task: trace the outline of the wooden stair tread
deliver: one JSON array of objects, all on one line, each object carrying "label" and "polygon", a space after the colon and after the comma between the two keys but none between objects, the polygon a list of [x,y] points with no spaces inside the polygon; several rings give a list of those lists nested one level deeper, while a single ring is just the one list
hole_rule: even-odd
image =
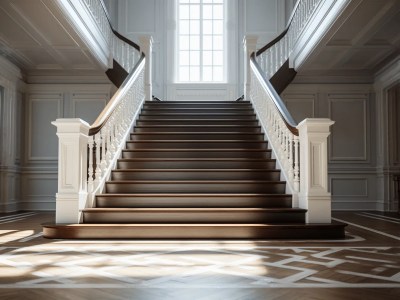
[{"label": "wooden stair tread", "polygon": [[244,196],[249,197],[284,197],[293,196],[290,194],[280,194],[258,193],[217,193],[219,194],[211,193],[134,193],[130,194],[120,193],[108,193],[104,194],[99,194],[96,196],[107,197],[128,197],[126,198],[138,196],[143,197],[152,197],[156,196],[171,197],[207,197],[211,195],[214,197],[240,197]]},{"label": "wooden stair tread", "polygon": [[232,183],[236,184],[241,183],[252,183],[257,184],[261,183],[276,184],[283,184],[287,183],[285,181],[263,180],[110,180],[112,181],[108,181],[105,183],[122,184],[143,183],[147,183],[147,184],[151,183],[176,184],[182,183],[189,184],[211,184]]},{"label": "wooden stair tread", "polygon": [[269,162],[273,162],[277,161],[275,159],[263,158],[120,158],[122,159],[118,159],[118,161],[124,162],[135,161],[239,161],[244,162],[248,161],[253,162],[251,161],[259,162],[264,161]]},{"label": "wooden stair tread", "polygon": [[231,152],[229,151],[236,152],[272,152],[272,150],[270,149],[255,149],[235,148],[232,149],[228,148],[220,149],[218,148],[214,149],[210,148],[206,149],[192,149],[194,148],[188,149],[183,148],[181,149],[174,149],[154,148],[145,148],[141,149],[124,149],[123,152],[143,152],[150,151],[171,152]]},{"label": "wooden stair tread", "polygon": [[194,172],[192,171],[201,172],[261,172],[259,173],[266,172],[281,172],[280,170],[274,169],[142,169],[138,168],[136,169],[115,169],[111,171],[114,172],[138,172],[136,171],[145,172]]},{"label": "wooden stair tread", "polygon": [[210,224],[182,223],[171,223],[163,224],[165,223],[134,224],[112,223],[108,224],[104,223],[94,224],[88,224],[82,223],[78,224],[60,223],[43,223],[42,226],[47,227],[71,227],[69,228],[78,227],[105,227],[109,226],[122,227],[144,227],[148,226],[161,227],[173,227],[177,226],[182,227],[206,227],[210,226],[221,227],[277,227],[314,227],[318,228],[325,227],[345,227],[348,225],[343,223],[332,221],[332,223],[287,223],[281,223],[277,224],[275,223],[270,224],[266,223],[259,224],[243,223],[245,224],[235,223],[226,224],[214,223]]},{"label": "wooden stair tread", "polygon": [[138,143],[157,142],[165,142],[169,143],[174,142],[191,142],[206,143],[210,142],[227,143],[233,142],[252,143],[268,143],[265,141],[260,141],[254,140],[256,141],[246,140],[194,140],[190,139],[186,140],[159,140],[154,139],[152,140],[143,140],[139,141],[133,140],[129,140],[126,142],[131,143]]},{"label": "wooden stair tread", "polygon": [[258,135],[256,136],[265,135],[262,133],[253,133],[233,132],[220,132],[216,131],[218,132],[197,132],[193,133],[187,132],[134,132],[129,134],[132,135],[169,135],[173,134],[180,135],[187,135],[191,134],[198,135],[218,135],[222,134],[227,135],[246,135],[244,136],[253,135]]},{"label": "wooden stair tread", "polygon": [[188,213],[193,212],[222,213],[226,212],[230,213],[247,212],[257,212],[280,213],[286,213],[290,212],[295,213],[304,213],[308,210],[297,208],[242,208],[205,208],[201,207],[195,208],[167,208],[169,207],[164,208],[158,207],[160,208],[107,208],[87,208],[81,211],[83,212],[96,213],[112,213],[125,212],[129,213],[152,212],[166,212],[164,213],[173,212],[181,212]]}]

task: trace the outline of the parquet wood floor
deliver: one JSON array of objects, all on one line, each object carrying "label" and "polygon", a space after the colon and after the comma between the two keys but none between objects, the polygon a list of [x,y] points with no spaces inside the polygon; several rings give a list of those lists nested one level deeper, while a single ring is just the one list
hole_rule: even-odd
[{"label": "parquet wood floor", "polygon": [[240,300],[277,299],[363,299],[400,299],[400,217],[395,214],[384,214],[376,212],[335,212],[333,218],[350,224],[346,229],[346,239],[334,241],[299,240],[243,241],[214,240],[210,241],[186,240],[175,241],[163,240],[159,241],[77,240],[48,240],[41,236],[41,223],[54,221],[54,213],[21,212],[9,214],[0,214],[0,299],[140,299],[150,300],[169,299],[211,300],[218,299]]}]

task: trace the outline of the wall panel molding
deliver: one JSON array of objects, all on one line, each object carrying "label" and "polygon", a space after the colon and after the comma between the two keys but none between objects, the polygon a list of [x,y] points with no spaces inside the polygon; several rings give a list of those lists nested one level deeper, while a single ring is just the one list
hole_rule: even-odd
[{"label": "wall panel molding", "polygon": [[[28,163],[37,162],[57,162],[57,140],[55,134],[56,130],[50,127],[52,121],[63,116],[63,93],[36,93],[34,94],[30,94],[28,98],[28,110],[27,112],[28,116],[27,147],[28,149],[26,158]],[[52,146],[49,148],[50,142]]]},{"label": "wall panel molding", "polygon": [[[355,162],[370,163],[369,156],[369,149],[368,122],[370,121],[367,102],[368,98],[368,95],[362,94],[355,95],[347,94],[328,94],[328,114],[329,118],[335,121],[330,137],[329,163],[344,162]],[[353,150],[358,147],[358,151]]]}]

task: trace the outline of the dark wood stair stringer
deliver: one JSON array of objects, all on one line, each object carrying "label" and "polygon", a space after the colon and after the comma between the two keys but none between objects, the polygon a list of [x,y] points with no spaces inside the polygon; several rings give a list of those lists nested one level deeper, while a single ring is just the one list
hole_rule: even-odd
[{"label": "dark wood stair stringer", "polygon": [[46,224],[43,228],[46,238],[170,239],[329,239],[344,238],[344,224],[309,224],[305,222],[306,210],[292,207],[292,196],[286,193],[286,182],[281,181],[281,175],[271,154],[251,104],[247,101],[165,101],[145,103],[116,168],[106,184],[104,193],[96,196],[95,207],[83,210],[83,224]]}]

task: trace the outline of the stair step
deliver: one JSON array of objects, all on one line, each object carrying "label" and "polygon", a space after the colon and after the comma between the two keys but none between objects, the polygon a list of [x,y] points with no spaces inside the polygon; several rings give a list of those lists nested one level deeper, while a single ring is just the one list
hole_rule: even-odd
[{"label": "stair step", "polygon": [[274,159],[224,159],[220,158],[216,159],[207,158],[201,159],[191,159],[187,158],[181,159],[178,158],[174,159],[167,159],[162,158],[158,159],[121,159],[117,161],[117,169],[166,169],[170,168],[175,169],[243,169],[274,169],[276,162]]},{"label": "stair step", "polygon": [[43,235],[46,238],[61,239],[97,239],[101,238],[114,239],[297,239],[343,239],[345,236],[345,224],[336,222],[329,224],[226,224],[64,224],[43,224]]},{"label": "stair step", "polygon": [[212,103],[214,104],[206,103],[152,103],[146,103],[143,105],[143,109],[183,109],[187,108],[188,109],[202,108],[206,109],[215,108],[215,109],[220,108],[224,109],[225,108],[230,109],[234,108],[243,109],[253,109],[252,105],[249,103],[236,103],[230,102],[232,103]]},{"label": "stair step", "polygon": [[259,207],[291,208],[292,204],[292,196],[284,194],[241,194],[237,193],[233,194],[204,194],[198,193],[194,194],[172,193],[153,194],[155,193],[143,194],[136,193],[134,194],[101,194],[96,196],[96,207],[102,208],[106,207],[135,208],[153,208],[166,207],[173,208],[175,207],[198,208],[202,207],[207,208],[218,207],[222,208]]},{"label": "stair step", "polygon": [[224,107],[220,108],[216,107],[198,108],[185,108],[173,107],[175,108],[167,107],[153,107],[149,108],[144,108],[140,111],[142,115],[148,115],[159,114],[161,115],[166,113],[169,114],[208,114],[221,114],[219,113],[226,114],[226,113],[233,114],[254,114],[254,109],[251,107],[238,108],[230,107]]},{"label": "stair step", "polygon": [[106,182],[105,193],[155,193],[224,193],[228,192],[233,193],[258,193],[285,194],[286,182],[282,181],[250,180],[215,180],[211,181],[203,180],[151,180],[134,180],[125,180],[123,181],[112,181]]},{"label": "stair step", "polygon": [[158,105],[167,105],[178,104],[197,105],[195,104],[212,105],[222,104],[227,105],[245,105],[243,104],[251,105],[251,102],[246,100],[247,101],[235,101],[217,100],[213,100],[209,101],[205,100],[177,100],[173,101],[145,101],[145,104]]},{"label": "stair step", "polygon": [[135,133],[154,132],[190,132],[194,133],[199,132],[238,132],[257,133],[261,133],[261,126],[251,126],[229,125],[216,125],[212,126],[208,125],[188,125],[184,126],[180,125],[162,125],[164,126],[156,125],[149,125],[145,126],[137,126],[133,129]]},{"label": "stair step", "polygon": [[181,126],[192,125],[211,125],[209,126],[218,125],[231,125],[233,124],[238,125],[253,126],[257,126],[260,124],[257,120],[223,119],[195,119],[193,118],[188,120],[178,119],[170,119],[154,118],[146,120],[139,119],[135,122],[137,126],[160,125],[164,126],[165,125],[177,125]]},{"label": "stair step", "polygon": [[[145,120],[160,119],[167,120],[171,119],[186,120],[216,120],[214,119],[221,120],[227,119],[230,120],[256,120],[256,115],[253,113],[244,114],[222,113],[185,113],[187,114],[181,113],[164,113],[162,114],[140,114],[139,120]],[[234,121],[231,123],[235,123]]]},{"label": "stair step", "polygon": [[130,137],[132,141],[157,140],[211,140],[239,140],[264,141],[264,134],[258,133],[231,133],[209,132],[187,133],[183,133],[171,132],[167,133],[159,132],[155,132],[153,133],[131,133]]},{"label": "stair step", "polygon": [[261,149],[249,149],[247,150],[235,149],[182,149],[141,149],[137,150],[122,150],[122,158],[258,158],[271,159],[271,150]]},{"label": "stair step", "polygon": [[230,169],[124,169],[122,170],[113,170],[112,173],[111,180],[115,180],[119,181],[124,180],[265,180],[280,181],[280,171],[276,170]]},{"label": "stair step", "polygon": [[218,224],[225,223],[233,224],[238,223],[278,223],[282,222],[289,223],[300,223],[305,222],[305,214],[306,210],[293,208],[92,208],[83,210],[83,217],[84,223],[128,223],[133,224],[137,223],[141,224],[146,223],[175,223],[173,224],[184,223],[186,224],[193,223],[199,224],[210,223]]},{"label": "stair step", "polygon": [[263,141],[255,141],[233,140],[216,141],[214,140],[150,140],[148,141],[127,141],[126,145],[128,150],[139,149],[147,149],[151,148],[162,149],[213,149],[211,148],[220,149],[267,149],[267,142]]}]

